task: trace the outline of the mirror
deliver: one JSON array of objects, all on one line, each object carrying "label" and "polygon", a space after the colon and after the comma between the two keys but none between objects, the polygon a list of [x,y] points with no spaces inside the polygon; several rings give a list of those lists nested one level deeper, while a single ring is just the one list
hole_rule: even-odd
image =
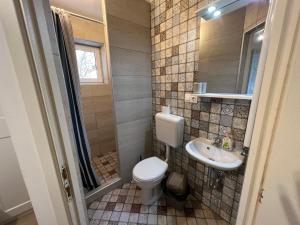
[{"label": "mirror", "polygon": [[[269,4],[267,0],[253,1],[249,0],[244,6],[231,7],[226,13],[225,7],[212,13],[212,17],[198,15],[198,30],[199,34],[198,51],[198,62],[194,82],[198,83],[203,82],[207,82],[206,93],[216,93],[243,94],[252,95],[253,93],[256,77],[258,64],[263,40],[264,26]],[[210,7],[205,12],[209,13]]]}]

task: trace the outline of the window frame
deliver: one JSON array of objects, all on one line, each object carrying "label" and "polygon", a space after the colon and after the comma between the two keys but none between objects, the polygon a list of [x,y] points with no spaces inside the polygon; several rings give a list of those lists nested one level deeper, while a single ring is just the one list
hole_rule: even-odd
[{"label": "window frame", "polygon": [[[107,83],[107,80],[105,75],[103,66],[104,64],[103,59],[103,55],[102,57],[104,45],[101,43],[94,42],[92,41],[82,40],[76,39],[74,44],[75,46],[75,50],[76,60],[77,64],[78,64],[77,59],[76,50],[81,50],[95,53],[95,60],[97,72],[97,77],[96,79],[86,78],[81,78],[79,72],[78,70],[78,72],[79,80],[81,85],[88,84],[103,84]],[[77,66],[78,69],[78,65]]]}]

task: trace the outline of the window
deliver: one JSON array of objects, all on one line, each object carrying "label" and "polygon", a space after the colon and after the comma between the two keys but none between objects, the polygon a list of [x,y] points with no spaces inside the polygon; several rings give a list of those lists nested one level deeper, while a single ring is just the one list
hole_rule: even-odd
[{"label": "window", "polygon": [[103,71],[102,67],[101,56],[101,46],[99,47],[91,46],[89,45],[77,44],[75,45],[76,51],[76,56],[77,62],[80,81],[82,83],[104,83]]}]

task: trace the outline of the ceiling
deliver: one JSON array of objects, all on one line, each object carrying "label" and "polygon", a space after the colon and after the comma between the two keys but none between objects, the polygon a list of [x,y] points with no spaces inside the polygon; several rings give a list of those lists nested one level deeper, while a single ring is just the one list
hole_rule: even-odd
[{"label": "ceiling", "polygon": [[67,10],[68,11],[75,13],[98,20],[103,21],[102,10],[101,4],[101,0],[50,0],[50,5]]}]

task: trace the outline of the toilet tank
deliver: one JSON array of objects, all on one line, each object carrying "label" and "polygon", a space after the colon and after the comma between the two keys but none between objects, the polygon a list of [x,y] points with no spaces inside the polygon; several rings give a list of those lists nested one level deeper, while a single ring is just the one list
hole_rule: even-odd
[{"label": "toilet tank", "polygon": [[156,127],[156,136],[158,140],[163,142],[166,144],[175,148],[182,144],[183,139],[184,123],[184,118],[182,117],[166,113],[157,113],[155,117]]}]

